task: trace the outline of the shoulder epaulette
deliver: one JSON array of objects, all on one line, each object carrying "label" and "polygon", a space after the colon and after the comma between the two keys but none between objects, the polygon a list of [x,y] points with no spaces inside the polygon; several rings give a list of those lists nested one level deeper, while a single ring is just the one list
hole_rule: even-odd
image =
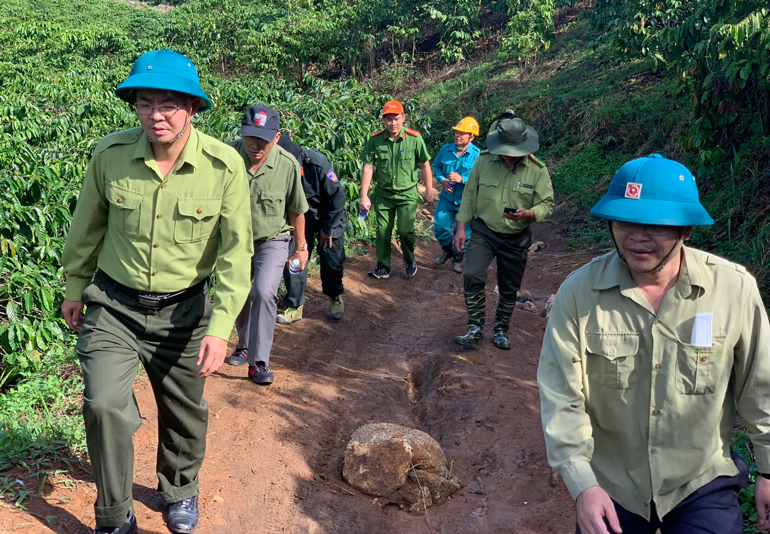
[{"label": "shoulder epaulette", "polygon": [[541,168],[545,168],[546,167],[545,163],[544,163],[531,154],[530,155],[529,153],[528,158],[539,167]]},{"label": "shoulder epaulette", "polygon": [[379,130],[379,131],[372,133],[371,136],[372,137],[382,134],[385,131],[383,130]]},{"label": "shoulder epaulette", "polygon": [[405,129],[405,132],[415,137],[420,136],[420,132],[417,131],[412,129]]},{"label": "shoulder epaulette", "polygon": [[135,143],[142,135],[142,131],[141,127],[136,127],[131,129],[115,132],[104,137],[99,140],[94,148],[93,153],[96,154],[107,150],[109,147],[117,145],[122,145]]},{"label": "shoulder epaulette", "polygon": [[479,156],[484,156],[491,155],[488,150],[484,150],[479,153]]},{"label": "shoulder epaulette", "polygon": [[235,172],[239,166],[243,165],[243,161],[232,146],[227,144],[197,130],[199,147],[207,154],[213,158],[225,164],[230,172]]}]

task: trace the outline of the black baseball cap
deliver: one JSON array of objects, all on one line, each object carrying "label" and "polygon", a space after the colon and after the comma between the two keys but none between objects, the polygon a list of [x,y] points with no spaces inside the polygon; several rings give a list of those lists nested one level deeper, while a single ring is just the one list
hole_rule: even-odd
[{"label": "black baseball cap", "polygon": [[272,141],[278,132],[280,125],[280,121],[278,113],[273,109],[267,106],[261,105],[254,105],[247,110],[242,120],[241,133],[241,137],[256,137],[268,141]]}]

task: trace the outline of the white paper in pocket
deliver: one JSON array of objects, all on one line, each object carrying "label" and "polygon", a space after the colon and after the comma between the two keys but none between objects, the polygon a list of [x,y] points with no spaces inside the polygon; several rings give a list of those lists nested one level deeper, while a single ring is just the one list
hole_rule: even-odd
[{"label": "white paper in pocket", "polygon": [[712,347],[712,331],[713,313],[700,313],[696,314],[692,332],[690,344],[695,346],[708,347]]}]

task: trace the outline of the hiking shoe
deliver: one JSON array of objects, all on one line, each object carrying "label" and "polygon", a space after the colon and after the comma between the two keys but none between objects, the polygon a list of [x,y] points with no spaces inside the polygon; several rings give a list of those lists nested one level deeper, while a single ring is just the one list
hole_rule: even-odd
[{"label": "hiking shoe", "polygon": [[255,366],[249,366],[248,376],[255,384],[262,385],[271,385],[274,381],[274,377],[264,362],[256,362]]},{"label": "hiking shoe", "polygon": [[377,279],[385,279],[389,278],[389,269],[382,264],[378,264],[375,269],[369,271],[368,274],[370,276]]},{"label": "hiking shoe", "polygon": [[510,340],[507,332],[500,330],[494,330],[494,345],[498,348],[504,350],[511,350],[511,345]]},{"label": "hiking shoe", "polygon": [[170,531],[177,534],[188,534],[193,532],[197,526],[199,520],[198,495],[175,503],[169,504],[165,514],[166,523]]},{"label": "hiking shoe", "polygon": [[225,363],[236,366],[241,366],[247,364],[247,348],[237,347],[236,348],[231,355],[225,358]]},{"label": "hiking shoe", "polygon": [[127,517],[123,525],[119,527],[115,528],[98,527],[94,532],[94,534],[138,534],[138,529],[135,516],[133,515]]},{"label": "hiking shoe", "polygon": [[474,325],[470,326],[468,331],[465,335],[456,337],[455,342],[462,347],[475,349],[480,347],[483,343],[484,339],[483,330],[481,327]]},{"label": "hiking shoe", "polygon": [[340,320],[343,316],[344,310],[344,306],[343,302],[342,295],[337,295],[339,296],[331,297],[330,307],[331,315],[332,319],[336,320]]},{"label": "hiking shoe", "polygon": [[405,274],[406,278],[410,278],[416,274],[417,270],[417,264],[416,260],[411,261],[413,262],[409,262],[405,264]]},{"label": "hiking shoe", "polygon": [[453,253],[451,247],[442,249],[442,254],[433,261],[437,265],[442,265],[448,261],[449,259],[453,257]]},{"label": "hiking shoe", "polygon": [[304,304],[296,308],[289,307],[283,312],[277,315],[276,322],[283,325],[287,325],[296,322],[300,322],[302,319],[302,315]]}]

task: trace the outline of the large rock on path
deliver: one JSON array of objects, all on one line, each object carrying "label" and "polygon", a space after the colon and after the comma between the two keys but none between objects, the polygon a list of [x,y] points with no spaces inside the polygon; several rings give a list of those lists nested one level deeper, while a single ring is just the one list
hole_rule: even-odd
[{"label": "large rock on path", "polygon": [[407,507],[412,512],[419,512],[430,506],[442,504],[462,486],[456,478],[449,475],[444,454],[437,442],[425,432],[388,423],[376,423],[363,426],[354,432],[345,452],[343,476],[347,482],[361,491],[381,497],[380,504],[394,504]]}]

